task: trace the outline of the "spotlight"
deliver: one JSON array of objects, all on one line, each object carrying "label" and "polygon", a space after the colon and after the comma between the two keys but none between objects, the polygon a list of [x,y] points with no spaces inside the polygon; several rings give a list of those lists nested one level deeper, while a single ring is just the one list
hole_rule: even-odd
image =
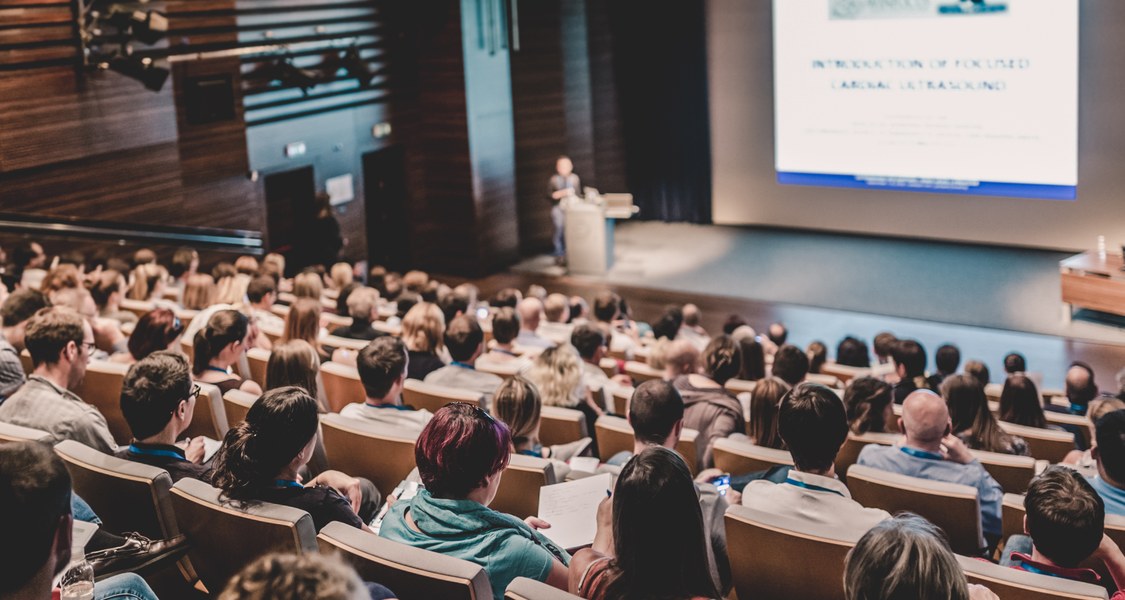
[{"label": "spotlight", "polygon": [[372,69],[367,61],[363,59],[357,47],[353,46],[346,51],[342,60],[342,64],[349,76],[358,79],[361,86],[365,87],[370,85],[377,73]]},{"label": "spotlight", "polygon": [[116,72],[139,81],[148,89],[155,92],[160,92],[170,73],[168,69],[155,66],[151,58],[129,55],[127,56],[116,56],[108,60],[108,68]]},{"label": "spotlight", "polygon": [[168,19],[163,13],[152,10],[131,10],[115,4],[111,9],[108,21],[124,33],[131,33],[134,38],[148,45],[155,44],[166,36],[168,29]]}]

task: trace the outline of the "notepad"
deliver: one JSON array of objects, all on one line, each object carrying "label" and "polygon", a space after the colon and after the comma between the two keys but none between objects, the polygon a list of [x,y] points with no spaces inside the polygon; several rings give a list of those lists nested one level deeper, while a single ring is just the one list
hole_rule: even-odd
[{"label": "notepad", "polygon": [[211,460],[211,459],[218,451],[222,447],[222,442],[208,437],[204,437],[204,453],[203,462],[205,463]]},{"label": "notepad", "polygon": [[540,488],[538,517],[550,523],[551,527],[539,531],[560,546],[569,550],[592,544],[597,528],[597,511],[599,503],[606,498],[611,485],[611,476],[607,473]]},{"label": "notepad", "polygon": [[579,471],[587,473],[596,473],[600,463],[599,459],[595,457],[574,457],[568,462],[571,469],[575,471]]}]

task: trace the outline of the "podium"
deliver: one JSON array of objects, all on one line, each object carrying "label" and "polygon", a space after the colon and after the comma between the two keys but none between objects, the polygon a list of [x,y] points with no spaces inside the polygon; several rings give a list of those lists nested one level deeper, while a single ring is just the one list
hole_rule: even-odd
[{"label": "podium", "polygon": [[632,194],[605,194],[593,196],[586,200],[572,197],[565,207],[565,227],[564,234],[567,253],[568,268],[571,273],[585,275],[605,275],[613,265],[614,255],[614,233],[615,221],[629,219],[640,210],[633,204]]}]

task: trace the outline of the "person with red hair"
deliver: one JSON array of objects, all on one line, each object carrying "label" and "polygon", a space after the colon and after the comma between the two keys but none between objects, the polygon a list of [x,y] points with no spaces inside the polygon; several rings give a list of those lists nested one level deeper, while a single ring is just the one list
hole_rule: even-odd
[{"label": "person with red hair", "polygon": [[419,436],[415,449],[416,464],[424,487],[413,498],[395,503],[382,523],[380,535],[391,540],[473,562],[482,566],[487,573],[497,600],[502,599],[508,584],[517,577],[533,578],[563,590],[567,590],[570,555],[535,530],[550,525],[531,516],[526,521],[488,508],[497,492],[502,474],[510,459],[511,435],[506,425],[494,419],[479,407],[465,403],[452,403],[438,410]]},{"label": "person with red hair", "polygon": [[143,315],[137,323],[127,342],[128,352],[122,352],[115,354],[111,357],[111,361],[131,364],[140,361],[154,352],[162,350],[179,351],[179,342],[184,330],[184,326],[179,318],[170,310],[163,308],[157,308]]}]

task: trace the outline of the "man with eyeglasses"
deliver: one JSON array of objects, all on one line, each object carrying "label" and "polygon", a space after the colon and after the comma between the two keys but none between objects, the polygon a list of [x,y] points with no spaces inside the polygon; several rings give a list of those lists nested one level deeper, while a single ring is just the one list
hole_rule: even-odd
[{"label": "man with eyeglasses", "polygon": [[119,449],[116,454],[120,458],[161,468],[168,472],[173,482],[186,478],[209,481],[211,468],[205,461],[204,437],[179,439],[191,424],[200,388],[191,381],[189,364],[182,354],[164,350],[153,353],[131,366],[123,381],[121,397],[121,410],[134,436],[130,445]]},{"label": "man with eyeglasses", "polygon": [[89,360],[95,348],[94,335],[91,326],[74,310],[64,307],[50,307],[39,310],[28,322],[25,329],[25,345],[32,358],[34,370],[24,385],[0,405],[0,421],[44,431],[50,434],[53,444],[70,438],[106,453],[113,453],[117,446],[104,417],[97,409],[72,392],[83,380]]}]

